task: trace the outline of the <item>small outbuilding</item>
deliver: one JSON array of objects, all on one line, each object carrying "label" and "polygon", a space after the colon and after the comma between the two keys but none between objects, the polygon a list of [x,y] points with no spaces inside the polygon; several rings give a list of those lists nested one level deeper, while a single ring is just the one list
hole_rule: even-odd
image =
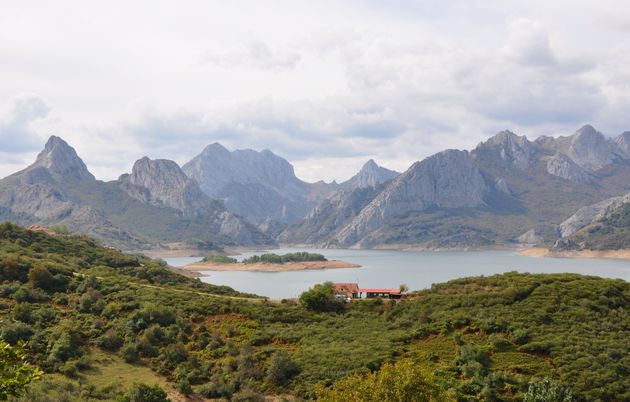
[{"label": "small outbuilding", "polygon": [[402,297],[402,293],[400,289],[388,288],[367,288],[363,289],[359,289],[359,294],[361,295],[365,294],[365,298],[380,298],[399,299]]}]

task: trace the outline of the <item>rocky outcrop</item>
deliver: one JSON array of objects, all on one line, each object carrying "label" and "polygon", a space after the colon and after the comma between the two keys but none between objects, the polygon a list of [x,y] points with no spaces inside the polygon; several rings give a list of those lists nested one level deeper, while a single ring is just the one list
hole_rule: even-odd
[{"label": "rocky outcrop", "polygon": [[630,132],[628,131],[623,133],[614,139],[614,142],[619,150],[623,155],[626,159],[630,159]]},{"label": "rocky outcrop", "polygon": [[535,245],[544,243],[544,237],[539,231],[533,228],[520,235],[517,239],[518,242],[522,244]]},{"label": "rocky outcrop", "polygon": [[560,224],[559,228],[561,237],[567,237],[572,235],[581,229],[605,217],[624,204],[630,203],[630,193],[623,196],[615,197],[604,200],[595,204],[580,208],[576,213]]},{"label": "rocky outcrop", "polygon": [[134,164],[131,174],[122,175],[119,179],[121,187],[132,197],[140,201],[158,206],[164,206],[176,209],[191,217],[203,215],[213,208],[221,208],[220,204],[214,201],[201,191],[198,184],[193,180],[187,177],[181,168],[173,161],[161,159],[154,160],[144,157]]},{"label": "rocky outcrop", "polygon": [[380,184],[391,180],[398,176],[400,173],[377,165],[373,159],[371,159],[365,163],[359,172],[347,181],[340,184],[340,186],[343,190],[350,191],[358,188],[371,187],[375,187]]},{"label": "rocky outcrop", "polygon": [[44,168],[57,180],[67,179],[84,180],[95,180],[94,176],[89,172],[86,166],[78,156],[75,150],[71,147],[62,139],[56,136],[51,136],[45,145],[44,149],[37,157],[36,162],[27,169],[31,170],[39,168]]},{"label": "rocky outcrop", "polygon": [[497,134],[486,141],[479,144],[473,152],[474,155],[485,153],[490,153],[498,155],[501,161],[508,166],[523,170],[530,168],[535,161],[536,153],[536,149],[530,141],[524,136],[519,136],[510,131],[502,131]]},{"label": "rocky outcrop", "polygon": [[591,184],[594,179],[592,175],[573,161],[573,160],[566,155],[558,153],[548,160],[546,166],[547,172],[552,175],[568,180],[579,183],[587,184]]},{"label": "rocky outcrop", "polygon": [[403,216],[412,211],[422,211],[431,208],[455,208],[478,207],[484,204],[484,194],[487,189],[484,179],[467,151],[447,150],[414,164],[410,169],[395,179],[348,224],[335,235],[331,243],[343,247],[359,243],[364,246],[370,246],[364,240],[371,233],[383,225],[390,219],[397,216]]},{"label": "rocky outcrop", "polygon": [[309,212],[303,221],[288,228],[279,236],[279,241],[287,243],[315,244],[320,245],[326,242],[328,238],[358,215],[363,209],[368,204],[386,187],[382,185],[355,188],[354,190],[338,193],[330,199],[325,200]]},{"label": "rocky outcrop", "polygon": [[593,172],[620,159],[620,153],[613,142],[608,140],[599,132],[589,125],[585,125],[574,134],[571,143],[566,155],[571,158],[577,165],[589,171]]}]

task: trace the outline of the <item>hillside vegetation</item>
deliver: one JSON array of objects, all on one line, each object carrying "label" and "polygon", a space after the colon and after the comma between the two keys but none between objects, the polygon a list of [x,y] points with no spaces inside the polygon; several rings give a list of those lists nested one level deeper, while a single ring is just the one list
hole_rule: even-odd
[{"label": "hillside vegetation", "polygon": [[[162,388],[173,398],[183,394],[244,401],[260,400],[259,395],[272,395],[292,399],[349,400],[344,395],[367,401],[366,390],[384,396],[383,386],[396,390],[415,389],[434,400],[534,401],[542,393],[556,392],[576,401],[618,401],[630,399],[630,314],[630,285],[624,281],[568,274],[540,275],[510,273],[488,277],[466,278],[436,285],[403,301],[366,300],[352,303],[335,312],[314,312],[293,301],[273,303],[175,274],[147,258],[127,255],[100,246],[90,239],[33,232],[10,224],[0,225],[0,336],[12,346],[23,340],[29,361],[44,371],[41,379],[31,384],[25,395],[13,401],[109,401],[139,392],[158,392],[157,388],[138,388],[135,381]],[[415,381],[404,381],[411,374]]]}]

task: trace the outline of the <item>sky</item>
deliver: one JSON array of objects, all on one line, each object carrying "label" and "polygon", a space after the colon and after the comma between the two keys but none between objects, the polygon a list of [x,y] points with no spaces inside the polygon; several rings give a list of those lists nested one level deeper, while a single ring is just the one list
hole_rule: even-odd
[{"label": "sky", "polygon": [[533,139],[541,135],[569,135],[588,122],[609,137],[630,129],[630,2],[619,0],[580,1],[452,0],[277,1],[147,0],[123,1],[45,0],[17,0],[0,2],[0,178],[30,165],[50,135],[59,135],[72,145],[98,179],[110,180],[131,169],[133,162],[143,156],[187,162],[209,144],[217,141],[230,149],[269,149],[293,163],[297,176],[307,181],[349,179],[370,157],[387,168],[404,171],[414,162],[447,148],[469,149],[504,128]]}]

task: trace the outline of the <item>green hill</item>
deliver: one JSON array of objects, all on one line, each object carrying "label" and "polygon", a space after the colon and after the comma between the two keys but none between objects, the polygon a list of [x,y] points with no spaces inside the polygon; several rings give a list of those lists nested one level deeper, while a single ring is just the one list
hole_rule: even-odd
[{"label": "green hill", "polygon": [[620,401],[630,399],[630,343],[627,334],[630,329],[630,285],[624,281],[568,274],[536,275],[510,273],[495,276],[459,279],[412,294],[411,299],[399,301],[366,300],[351,303],[338,313],[320,313],[307,310],[294,301],[274,303],[179,275],[146,258],[122,254],[83,237],[51,236],[6,223],[0,226],[0,336],[13,345],[22,339],[30,361],[46,372],[18,401],[87,401],[116,400],[136,382],[159,385],[173,397],[191,392],[199,397],[256,400],[258,394],[294,399],[329,398],[326,389],[335,383],[347,388],[360,382],[338,382],[353,374],[379,370],[395,379],[409,368],[432,373],[427,379],[436,391],[452,400],[522,400],[532,382],[547,379],[570,390],[576,400]]}]

